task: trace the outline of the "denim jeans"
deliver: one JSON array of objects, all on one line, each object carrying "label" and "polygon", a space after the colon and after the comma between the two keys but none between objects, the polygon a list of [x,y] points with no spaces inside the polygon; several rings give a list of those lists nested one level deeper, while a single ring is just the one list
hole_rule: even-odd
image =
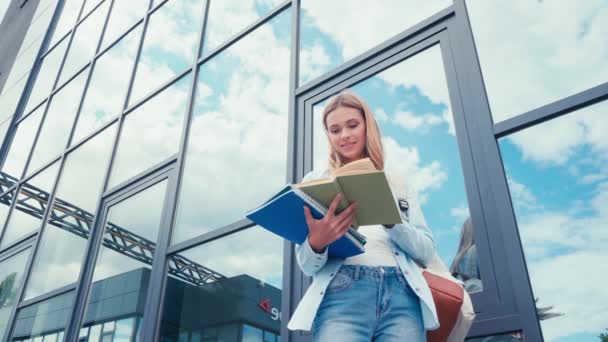
[{"label": "denim jeans", "polygon": [[423,326],[420,302],[419,298],[407,283],[398,267],[372,267],[353,265],[343,265],[328,286],[314,320],[312,328],[313,341],[352,342],[363,342],[367,341],[386,342],[392,341],[407,342],[426,341],[426,332]]}]

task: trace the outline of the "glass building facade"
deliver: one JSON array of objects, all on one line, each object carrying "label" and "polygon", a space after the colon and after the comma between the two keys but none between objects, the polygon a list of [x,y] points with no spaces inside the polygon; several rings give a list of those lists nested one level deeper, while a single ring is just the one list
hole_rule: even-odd
[{"label": "glass building facade", "polygon": [[[478,314],[467,341],[600,341],[608,335],[608,239],[608,53],[608,4],[604,1],[363,0],[343,1],[291,0],[0,0],[0,39],[3,57],[0,65],[0,341],[184,341],[311,341],[310,332],[288,331],[285,324],[312,280],[299,271],[292,246],[243,217],[287,182],[297,182],[311,169],[327,167],[327,143],[320,120],[327,99],[345,89],[354,90],[368,102],[382,130],[387,172],[404,192],[406,181],[421,204],[441,259],[465,284]],[[28,17],[24,29],[11,29],[20,14]]]}]

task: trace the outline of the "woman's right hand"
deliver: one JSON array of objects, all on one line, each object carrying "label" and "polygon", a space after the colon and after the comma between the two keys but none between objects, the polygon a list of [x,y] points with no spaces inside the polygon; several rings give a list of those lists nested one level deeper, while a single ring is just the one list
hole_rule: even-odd
[{"label": "woman's right hand", "polygon": [[341,199],[341,194],[337,194],[329,206],[327,214],[322,218],[317,220],[312,215],[308,207],[304,205],[304,212],[309,230],[308,240],[311,247],[316,253],[322,253],[329,244],[339,239],[347,232],[353,221],[357,205],[354,201],[347,208],[337,215],[335,213]]}]

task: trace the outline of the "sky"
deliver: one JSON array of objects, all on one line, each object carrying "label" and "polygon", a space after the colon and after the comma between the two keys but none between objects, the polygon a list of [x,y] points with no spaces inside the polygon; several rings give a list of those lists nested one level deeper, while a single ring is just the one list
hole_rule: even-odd
[{"label": "sky", "polygon": [[[183,183],[180,190],[173,244],[238,220],[284,184],[286,175],[291,13],[289,8],[202,65],[198,75],[188,74],[172,83],[156,97],[133,110],[125,120],[111,182],[112,186],[178,152],[191,84],[196,84],[192,121],[187,144]],[[499,144],[534,292],[541,306],[552,305],[565,315],[541,323],[546,340],[562,342],[594,340],[608,324],[605,284],[608,256],[602,247],[608,238],[606,205],[608,128],[604,104],[599,104],[501,139]],[[601,43],[608,29],[608,6],[600,0],[583,3],[517,0],[495,2],[467,1],[476,44],[493,118],[496,123],[601,83],[608,79],[607,46]],[[467,199],[446,78],[439,46],[433,46],[360,82],[351,88],[367,101],[381,126],[386,157],[386,171],[396,184],[396,192],[417,197],[434,236],[440,257],[449,266],[456,252],[461,225],[469,214]],[[384,1],[382,6],[365,1],[351,1],[338,7],[335,2],[312,0],[303,2],[299,85],[305,84],[450,5],[449,1]],[[204,2],[172,0],[152,15],[137,67],[129,107],[179,74],[195,60]],[[185,252],[186,256],[227,276],[247,274],[281,289],[283,243],[258,226]],[[122,109],[142,30],[140,24],[97,61],[76,127],[78,141],[113,120]],[[215,1],[210,9],[204,56],[281,3],[274,0],[243,1]],[[63,173],[79,174],[90,168],[107,166],[108,150],[117,125],[113,125],[75,151]],[[102,39],[104,48],[141,17],[146,7],[131,1],[110,14],[108,36]],[[49,252],[40,269],[57,268],[57,285],[62,274],[73,274],[81,268],[82,246],[71,256],[68,250]],[[319,120],[325,101],[314,104],[314,168],[323,167],[327,146]],[[69,190],[86,184],[59,184],[60,193],[75,204],[94,210],[98,187],[86,194]],[[49,132],[70,131],[76,108],[58,116]],[[134,212],[138,217],[158,207],[158,196],[142,201]],[[68,55],[77,60],[85,60],[91,43],[84,40]],[[74,108],[73,97],[58,96],[49,103]],[[62,240],[59,232],[48,230],[43,246]],[[79,81],[90,68],[60,92],[78,93]],[[48,56],[50,73],[58,71],[53,52]],[[22,124],[25,131],[40,118],[33,116]],[[105,255],[104,265],[110,265],[121,256]],[[10,169],[19,169],[24,161],[15,156]],[[65,51],[65,40],[56,47],[58,56]],[[75,61],[74,72],[85,64]],[[96,185],[104,175],[94,174]],[[51,289],[31,287],[33,292]]]}]

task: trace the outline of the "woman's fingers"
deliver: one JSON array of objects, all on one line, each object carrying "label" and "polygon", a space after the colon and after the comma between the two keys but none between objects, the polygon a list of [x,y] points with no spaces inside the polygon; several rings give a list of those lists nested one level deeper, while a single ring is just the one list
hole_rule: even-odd
[{"label": "woman's fingers", "polygon": [[353,202],[344,210],[339,214],[334,217],[340,221],[344,219],[344,218],[352,213],[354,213],[357,207],[357,203],[355,202]]},{"label": "woman's fingers", "polygon": [[328,211],[326,215],[326,217],[333,218],[336,210],[338,206],[341,199],[341,195],[339,192],[334,198],[331,203],[328,209]]},{"label": "woman's fingers", "polygon": [[304,213],[307,224],[309,227],[309,229],[312,222],[313,218],[311,214],[310,209],[306,206],[304,206]]},{"label": "woman's fingers", "polygon": [[355,214],[355,212],[354,211],[350,211],[347,215],[343,216],[340,215],[335,217],[335,219],[333,223],[336,228],[340,229],[345,223],[352,222],[354,218]]}]

